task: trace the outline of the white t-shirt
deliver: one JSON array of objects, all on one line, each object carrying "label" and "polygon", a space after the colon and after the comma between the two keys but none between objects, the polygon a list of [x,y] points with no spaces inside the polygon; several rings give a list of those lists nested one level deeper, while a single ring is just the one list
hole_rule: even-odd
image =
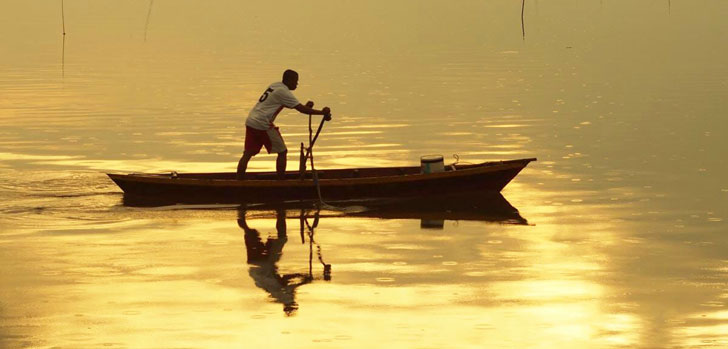
[{"label": "white t-shirt", "polygon": [[259,99],[259,101],[250,112],[246,120],[246,126],[260,130],[266,130],[275,127],[273,123],[276,117],[283,107],[292,108],[296,107],[300,103],[292,93],[290,89],[281,82],[275,82],[266,89]]}]

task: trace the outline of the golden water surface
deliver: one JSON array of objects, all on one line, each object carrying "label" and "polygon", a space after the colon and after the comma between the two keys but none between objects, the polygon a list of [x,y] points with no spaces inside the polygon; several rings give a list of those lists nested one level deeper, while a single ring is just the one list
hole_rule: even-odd
[{"label": "golden water surface", "polygon": [[[711,0],[526,0],[522,24],[520,1],[480,0],[308,1],[84,0],[40,1],[3,0],[0,6],[0,342],[1,348],[340,348],[345,347],[484,348],[668,348],[728,347],[728,165],[725,154],[728,144],[728,2]],[[459,154],[461,163],[537,157],[503,192],[495,207],[462,211],[402,207],[387,214],[323,211],[313,230],[314,212],[288,208],[251,209],[228,205],[144,207],[124,205],[122,193],[104,174],[110,171],[234,171],[242,150],[245,117],[264,89],[289,67],[300,72],[297,98],[332,108],[334,120],[326,124],[315,149],[317,168],[418,165],[420,155]],[[286,110],[277,119],[291,152],[288,169],[295,167],[298,144],[307,139],[307,117]],[[272,170],[276,157],[262,154],[251,161],[250,170]]]}]

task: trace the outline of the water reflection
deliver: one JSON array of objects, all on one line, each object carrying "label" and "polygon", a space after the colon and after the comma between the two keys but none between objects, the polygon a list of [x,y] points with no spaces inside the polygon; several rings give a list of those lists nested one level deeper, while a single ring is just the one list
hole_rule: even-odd
[{"label": "water reflection", "polygon": [[66,39],[65,32],[62,39],[62,53],[61,62],[62,78],[65,78],[65,43]]},{"label": "water reflection", "polygon": [[[427,229],[443,229],[446,220],[481,221],[508,224],[528,224],[515,208],[500,194],[466,198],[460,196],[448,198],[434,202],[428,202],[424,200],[395,200],[371,202],[366,210],[349,213],[322,211],[309,203],[301,202],[270,205],[242,205],[237,208],[237,225],[243,230],[249,274],[256,286],[268,294],[271,301],[282,305],[286,316],[294,316],[299,308],[296,298],[297,288],[318,280],[331,281],[331,265],[324,261],[321,246],[316,242],[315,231],[321,221],[326,219],[367,218],[375,218],[391,220],[413,219],[420,220],[420,228],[425,235]],[[282,272],[279,265],[284,253],[284,247],[289,242],[287,218],[296,218],[299,223],[300,242],[308,245],[308,272]],[[275,216],[275,232],[262,232],[248,224],[248,219],[258,220]],[[140,206],[139,201],[124,201],[125,205]],[[174,205],[176,210],[186,205]]]},{"label": "water reflection", "polygon": [[[322,211],[316,211],[316,222],[320,217],[335,216],[344,216],[389,219],[414,219],[422,221],[421,227],[427,227],[432,222],[448,220],[493,222],[503,224],[528,225],[528,221],[520,215],[519,210],[510,204],[508,200],[501,194],[496,192],[492,193],[482,192],[475,194],[463,194],[439,195],[435,198],[418,197],[336,201],[327,201],[330,205]],[[124,194],[122,202],[125,207],[154,207],[162,211],[171,210],[198,209],[216,209],[228,207],[230,205],[218,204],[178,204],[174,201],[144,197],[132,196]],[[278,212],[288,210],[306,212],[312,210],[322,210],[318,201],[292,201],[269,203],[243,204],[238,211],[253,212],[257,216],[272,211]]]},{"label": "water reflection", "polygon": [[[254,281],[256,286],[266,291],[274,302],[282,304],[284,313],[288,316],[293,316],[298,309],[298,305],[295,299],[297,287],[310,283],[316,279],[313,274],[313,245],[316,244],[318,259],[324,267],[322,280],[331,281],[330,271],[332,266],[323,262],[320,246],[314,241],[314,230],[318,226],[320,211],[316,211],[309,217],[308,211],[301,209],[300,214],[300,226],[301,242],[305,243],[307,237],[309,244],[309,273],[280,273],[278,264],[283,254],[283,249],[288,240],[286,218],[286,210],[282,207],[276,208],[276,237],[267,236],[265,243],[259,230],[249,227],[246,220],[247,207],[243,205],[238,208],[238,226],[245,231],[244,236],[248,263],[250,267],[249,274]],[[310,218],[314,219],[312,223],[308,223]]]},{"label": "water reflection", "polygon": [[433,222],[448,220],[493,222],[505,224],[528,224],[527,220],[520,215],[519,211],[508,202],[501,193],[492,193],[484,194],[480,193],[476,195],[463,194],[434,198],[423,198],[404,200],[380,201],[369,203],[368,210],[351,214],[355,216],[390,219],[421,219],[421,227],[441,226]]}]

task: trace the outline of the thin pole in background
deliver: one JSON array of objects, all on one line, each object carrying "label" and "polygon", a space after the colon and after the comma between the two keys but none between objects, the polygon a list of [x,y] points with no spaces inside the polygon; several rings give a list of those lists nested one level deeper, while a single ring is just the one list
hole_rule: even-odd
[{"label": "thin pole in background", "polygon": [[61,0],[62,18],[62,33],[64,36],[66,35],[65,26],[64,6],[64,1],[62,0]]},{"label": "thin pole in background", "polygon": [[62,70],[62,78],[65,78],[65,39],[66,35],[65,26],[64,3],[64,0],[61,0],[61,4],[62,24],[62,55],[62,62],[61,66]]},{"label": "thin pole in background", "polygon": [[525,4],[525,0],[522,0],[522,9],[521,13],[522,31],[523,38],[525,41],[525,31],[524,14]]},{"label": "thin pole in background", "polygon": [[154,1],[155,0],[150,0],[148,12],[145,25],[144,34],[144,42],[148,41],[147,40],[147,35],[150,18],[152,12],[152,8]]}]

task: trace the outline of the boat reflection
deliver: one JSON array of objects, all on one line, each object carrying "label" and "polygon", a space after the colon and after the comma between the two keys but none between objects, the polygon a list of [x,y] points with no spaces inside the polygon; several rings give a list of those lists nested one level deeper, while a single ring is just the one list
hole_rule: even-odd
[{"label": "boat reflection", "polygon": [[[520,215],[519,211],[513,206],[499,193],[478,194],[474,195],[461,194],[448,196],[438,196],[436,200],[430,200],[426,198],[388,199],[345,201],[332,201],[322,207],[317,201],[289,201],[270,204],[249,204],[242,206],[249,214],[262,217],[270,216],[271,211],[289,210],[289,218],[298,217],[298,210],[314,210],[321,209],[318,218],[348,216],[388,219],[421,219],[423,228],[436,227],[436,221],[455,220],[481,221],[504,224],[514,224],[527,225],[528,221]],[[231,207],[224,205],[188,205],[145,199],[124,195],[123,200],[123,205],[129,207],[146,207],[201,210],[208,209],[217,209]]]},{"label": "boat reflection", "polygon": [[521,216],[518,210],[513,206],[499,193],[494,193],[485,195],[480,194],[476,196],[459,194],[445,197],[439,197],[435,200],[420,199],[416,200],[399,200],[372,202],[367,205],[367,210],[351,214],[355,216],[388,219],[421,219],[421,228],[440,228],[445,220],[461,220],[480,221],[507,224],[513,224],[528,225],[527,220]]},{"label": "boat reflection", "polygon": [[[282,274],[279,270],[278,265],[283,253],[283,249],[288,240],[286,218],[286,210],[279,207],[276,211],[276,237],[268,237],[264,243],[260,231],[249,226],[246,220],[247,208],[244,204],[238,210],[237,224],[244,232],[244,238],[249,268],[249,274],[254,281],[256,286],[266,291],[274,302],[282,304],[284,312],[287,316],[293,316],[299,307],[295,299],[296,289],[301,286],[312,282],[317,279],[313,272],[313,247],[316,243],[318,259],[323,266],[323,275],[320,279],[331,281],[331,266],[323,262],[320,246],[314,241],[314,230],[318,226],[320,210],[311,214],[305,210],[300,210],[300,226],[301,242],[305,243],[307,237],[309,245],[309,266],[308,273],[286,273]],[[310,217],[313,221],[309,222]]]}]

